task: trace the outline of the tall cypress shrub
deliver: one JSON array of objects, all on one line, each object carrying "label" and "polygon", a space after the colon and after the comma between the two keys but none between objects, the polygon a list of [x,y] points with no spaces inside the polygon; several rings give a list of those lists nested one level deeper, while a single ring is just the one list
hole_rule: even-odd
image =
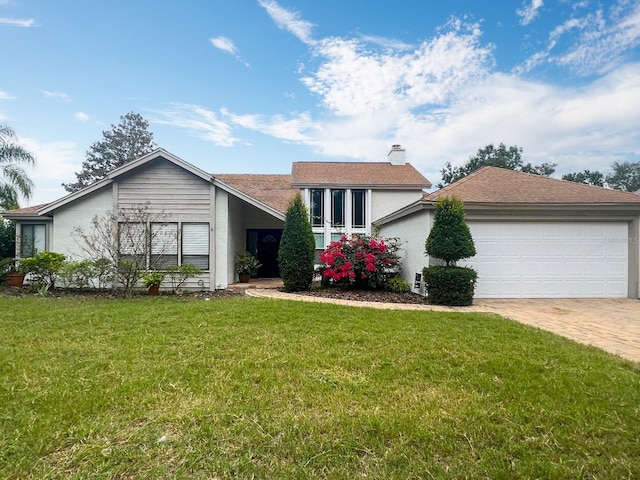
[{"label": "tall cypress shrub", "polygon": [[435,207],[434,223],[425,244],[425,251],[427,255],[443,260],[447,266],[424,267],[423,274],[429,303],[448,305],[468,305],[472,303],[477,274],[473,269],[454,266],[458,260],[473,257],[476,253],[475,246],[469,229],[464,216],[464,206],[462,201],[455,197],[444,197],[437,200]]},{"label": "tall cypress shrub", "polygon": [[314,269],[315,242],[309,218],[309,213],[303,202],[302,195],[298,192],[290,202],[286,214],[284,231],[282,235],[278,254],[279,268],[285,291],[300,291],[309,290],[313,281]]}]

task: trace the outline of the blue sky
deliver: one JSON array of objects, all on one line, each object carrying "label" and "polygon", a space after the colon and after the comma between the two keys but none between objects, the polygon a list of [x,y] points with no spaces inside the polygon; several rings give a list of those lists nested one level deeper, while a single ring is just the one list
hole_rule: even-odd
[{"label": "blue sky", "polygon": [[488,143],[522,146],[526,162],[557,162],[557,175],[586,168],[606,170],[613,161],[640,160],[640,0],[597,1],[583,0],[530,0],[507,2],[400,0],[389,2],[365,0],[191,0],[187,2],[128,0],[85,2],[66,0],[0,0],[0,122],[11,126],[19,134],[20,142],[35,153],[39,164],[29,172],[37,185],[31,204],[50,202],[66,193],[59,184],[74,181],[88,148],[125,113],[135,111],[148,119],[158,145],[211,173],[288,173],[292,161],[385,161],[391,145],[398,143],[407,149],[407,159],[435,184],[446,161],[459,165]]}]

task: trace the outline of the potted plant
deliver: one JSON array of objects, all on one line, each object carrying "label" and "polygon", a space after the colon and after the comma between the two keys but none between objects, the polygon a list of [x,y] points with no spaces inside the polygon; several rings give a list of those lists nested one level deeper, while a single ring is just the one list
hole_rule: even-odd
[{"label": "potted plant", "polygon": [[244,252],[236,255],[236,259],[235,266],[241,283],[245,283],[249,282],[250,277],[255,270],[261,266],[261,265],[255,256],[248,252]]},{"label": "potted plant", "polygon": [[143,280],[144,285],[148,288],[149,295],[158,295],[160,285],[163,281],[166,275],[162,272],[156,271],[151,271],[144,275]]},{"label": "potted plant", "polygon": [[26,273],[26,272],[21,269],[19,265],[19,260],[14,258],[8,258],[0,261],[0,276],[6,275],[7,283],[9,286],[22,287]]}]

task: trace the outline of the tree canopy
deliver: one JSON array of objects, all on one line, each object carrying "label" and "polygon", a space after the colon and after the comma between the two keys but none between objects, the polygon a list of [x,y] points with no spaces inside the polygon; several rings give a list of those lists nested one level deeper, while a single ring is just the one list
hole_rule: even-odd
[{"label": "tree canopy", "polygon": [[631,192],[636,192],[640,190],[640,161],[634,162],[626,161],[624,162],[614,162],[611,167],[611,172],[606,174],[599,171],[591,171],[587,169],[582,172],[573,173],[569,173],[562,176],[563,180],[570,181]]},{"label": "tree canopy", "polygon": [[19,207],[19,197],[21,196],[28,200],[32,195],[34,184],[25,171],[21,166],[34,166],[36,161],[34,156],[23,147],[18,144],[15,132],[8,126],[4,125],[0,125],[0,210],[7,210]]},{"label": "tree canopy", "polygon": [[449,161],[441,171],[443,181],[437,186],[441,188],[458,180],[485,166],[492,166],[541,175],[545,176],[549,176],[555,172],[556,164],[544,163],[535,166],[530,163],[525,164],[522,158],[522,148],[515,145],[508,147],[502,143],[496,149],[493,144],[488,144],[485,148],[479,149],[475,156],[471,157],[468,162],[461,166],[455,168]]},{"label": "tree canopy", "polygon": [[139,114],[132,112],[120,117],[121,122],[117,125],[111,125],[111,130],[103,132],[103,139],[92,144],[87,153],[80,172],[76,173],[77,181],[73,183],[61,184],[69,192],[74,192],[86,187],[106,177],[110,171],[150,152],[156,148],[153,138],[153,133],[148,131],[149,123]]}]

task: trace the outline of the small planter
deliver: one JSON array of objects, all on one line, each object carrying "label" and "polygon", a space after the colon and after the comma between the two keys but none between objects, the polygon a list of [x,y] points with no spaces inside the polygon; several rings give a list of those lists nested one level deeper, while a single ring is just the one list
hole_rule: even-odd
[{"label": "small planter", "polygon": [[155,296],[159,295],[159,291],[160,285],[158,284],[153,284],[149,286],[148,291],[149,295],[154,296]]},{"label": "small planter", "polygon": [[242,283],[248,283],[250,280],[251,274],[249,273],[239,273],[239,282]]},{"label": "small planter", "polygon": [[7,275],[7,282],[9,286],[16,287],[22,287],[24,282],[25,274],[20,272],[9,272]]}]

